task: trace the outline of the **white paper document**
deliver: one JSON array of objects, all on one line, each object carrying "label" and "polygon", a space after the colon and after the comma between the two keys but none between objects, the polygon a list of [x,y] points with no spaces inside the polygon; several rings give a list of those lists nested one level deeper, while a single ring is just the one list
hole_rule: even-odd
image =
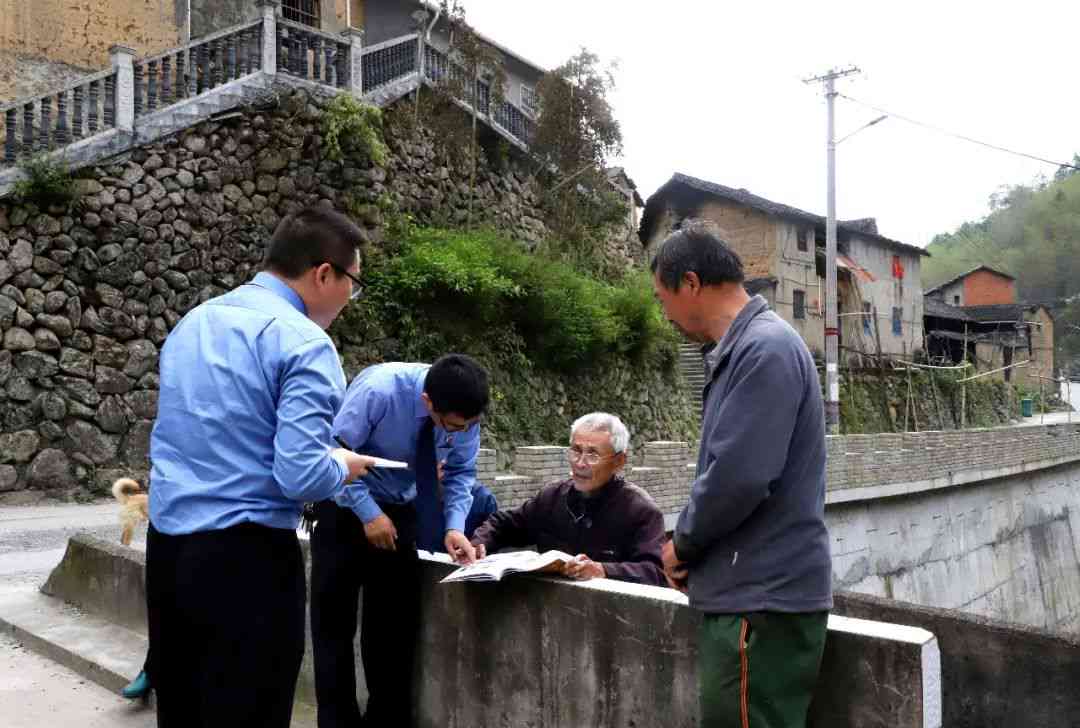
[{"label": "white paper document", "polygon": [[408,462],[392,460],[374,456],[366,456],[372,458],[374,461],[373,467],[389,468],[394,469],[408,469]]},{"label": "white paper document", "polygon": [[530,551],[523,551],[493,554],[470,565],[462,566],[440,581],[442,583],[476,581],[499,581],[506,575],[525,572],[544,573],[558,571],[564,564],[576,561],[576,557],[557,550],[551,550],[541,554]]}]

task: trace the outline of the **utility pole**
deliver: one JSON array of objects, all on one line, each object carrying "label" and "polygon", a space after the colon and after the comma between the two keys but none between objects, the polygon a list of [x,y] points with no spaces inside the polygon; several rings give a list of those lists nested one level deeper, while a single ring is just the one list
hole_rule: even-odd
[{"label": "utility pole", "polygon": [[860,72],[857,67],[851,66],[843,69],[832,68],[825,74],[803,80],[807,83],[824,83],[827,106],[827,211],[826,234],[826,280],[825,289],[826,313],[825,330],[826,382],[825,410],[827,434],[839,434],[838,309],[837,302],[836,231],[835,178],[835,126],[834,122],[835,80]]}]

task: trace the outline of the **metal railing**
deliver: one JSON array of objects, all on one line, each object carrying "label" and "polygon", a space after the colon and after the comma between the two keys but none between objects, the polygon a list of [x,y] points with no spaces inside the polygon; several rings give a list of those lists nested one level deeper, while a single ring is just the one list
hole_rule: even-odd
[{"label": "metal railing", "polygon": [[279,73],[286,73],[308,81],[312,81],[336,88],[347,88],[350,83],[351,42],[341,37],[315,30],[299,23],[278,19],[276,37],[277,69]]},{"label": "metal railing", "polygon": [[117,74],[114,68],[81,78],[59,90],[41,96],[24,98],[0,107],[0,119],[3,125],[3,164],[13,165],[20,156],[30,155],[94,136],[115,127],[116,119],[115,99]]},{"label": "metal railing", "polygon": [[197,96],[230,81],[261,70],[262,19],[218,32],[155,56],[135,60],[133,64],[134,80],[134,112],[137,117],[165,108],[180,100]]},{"label": "metal railing", "polygon": [[[271,15],[229,28],[165,52],[140,59],[132,59],[130,50],[115,48],[112,68],[79,79],[55,91],[0,106],[1,151],[0,168],[13,165],[22,157],[62,147],[113,130],[134,131],[134,120],[208,92],[226,83],[258,72],[279,73],[357,94],[373,92],[419,73],[422,47],[424,80],[434,85],[448,78],[460,81],[466,71],[443,51],[422,43],[414,33],[361,49],[358,35],[335,36]],[[465,102],[499,130],[528,146],[536,125],[531,116],[510,102],[492,105],[490,84],[478,79],[468,84]]]},{"label": "metal railing", "polygon": [[[530,143],[535,129],[535,123],[529,114],[510,102],[505,100],[493,108],[491,102],[491,89],[487,82],[478,79],[471,85],[465,83],[466,97],[463,101],[473,107],[481,114],[489,116],[489,120],[526,146]],[[449,79],[460,82],[465,72],[463,68],[448,57],[446,53],[430,45],[424,45],[424,76],[431,83],[436,84]]]},{"label": "metal railing", "polygon": [[364,48],[362,54],[363,89],[366,94],[391,84],[418,71],[418,35],[412,34]]},{"label": "metal railing", "polygon": [[535,123],[531,117],[522,110],[508,101],[504,101],[501,105],[496,108],[492,116],[494,123],[501,127],[525,145],[530,145],[535,131]]},{"label": "metal railing", "polygon": [[490,109],[490,89],[488,83],[476,78],[471,86],[464,80],[465,70],[460,64],[456,63],[444,52],[427,44],[424,49],[425,59],[425,78],[434,85],[450,81],[461,84],[464,90],[465,98],[460,100],[475,108],[482,114],[487,115]]}]

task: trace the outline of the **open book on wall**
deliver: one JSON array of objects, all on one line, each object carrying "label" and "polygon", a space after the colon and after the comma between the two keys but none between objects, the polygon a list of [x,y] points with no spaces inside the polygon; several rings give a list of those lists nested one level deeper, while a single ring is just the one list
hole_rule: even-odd
[{"label": "open book on wall", "polygon": [[499,581],[506,575],[525,572],[538,573],[559,572],[565,564],[576,561],[576,557],[557,550],[551,550],[541,554],[530,551],[521,551],[493,554],[470,565],[462,566],[440,581],[441,583],[478,581]]}]

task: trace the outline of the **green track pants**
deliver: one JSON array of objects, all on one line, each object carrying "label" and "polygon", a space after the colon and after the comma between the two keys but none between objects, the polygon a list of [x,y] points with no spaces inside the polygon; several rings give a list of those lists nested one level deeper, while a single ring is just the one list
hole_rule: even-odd
[{"label": "green track pants", "polygon": [[748,614],[708,614],[704,616],[699,637],[700,728],[804,728],[824,649],[827,627],[827,612],[807,613],[760,612]]}]

